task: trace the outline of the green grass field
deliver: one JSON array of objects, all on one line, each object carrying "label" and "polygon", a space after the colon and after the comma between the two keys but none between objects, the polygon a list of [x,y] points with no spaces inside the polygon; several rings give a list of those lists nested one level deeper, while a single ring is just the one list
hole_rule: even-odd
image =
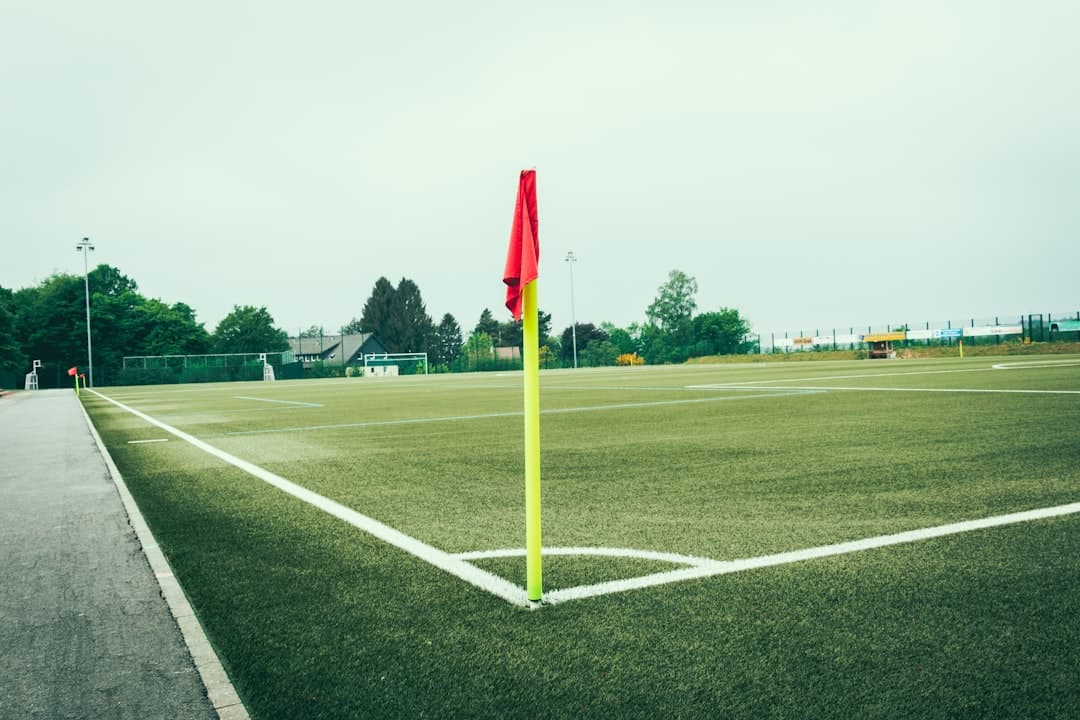
[{"label": "green grass field", "polygon": [[[251,714],[257,718],[929,718],[1080,718],[1080,514],[1074,513],[835,556],[702,577],[572,599],[529,611],[314,507],[103,399],[84,393],[85,404]],[[733,561],[1080,502],[1080,357],[673,366],[542,373],[544,548],[612,548]],[[478,375],[104,389],[103,395],[450,555],[524,548],[521,375]],[[686,568],[663,557],[545,553],[544,585],[550,593]],[[522,556],[472,559],[474,565],[523,587]]]}]

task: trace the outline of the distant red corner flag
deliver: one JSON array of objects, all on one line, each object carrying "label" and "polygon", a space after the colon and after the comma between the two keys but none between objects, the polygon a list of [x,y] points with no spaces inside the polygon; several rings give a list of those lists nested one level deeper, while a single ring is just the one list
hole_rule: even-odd
[{"label": "distant red corner flag", "polygon": [[72,367],[68,369],[67,374],[70,376],[76,376],[78,373],[77,367]]},{"label": "distant red corner flag", "polygon": [[506,305],[516,320],[520,320],[522,313],[522,291],[527,284],[537,279],[539,254],[535,169],[521,171],[512,227],[503,280],[507,286]]}]

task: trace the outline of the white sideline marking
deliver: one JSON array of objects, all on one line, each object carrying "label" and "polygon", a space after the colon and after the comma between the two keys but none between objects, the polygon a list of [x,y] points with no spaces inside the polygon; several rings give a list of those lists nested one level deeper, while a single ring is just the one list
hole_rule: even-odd
[{"label": "white sideline marking", "polygon": [[762,385],[771,383],[817,381],[870,378],[881,377],[894,377],[981,372],[991,371],[994,367],[980,367],[974,368],[916,371],[858,374],[814,376],[798,378],[776,378],[727,384],[722,383],[709,385],[686,386],[692,388],[713,388],[713,389],[742,387],[750,385]]},{"label": "white sideline marking", "polygon": [[[543,555],[602,555],[666,561],[689,566],[669,571],[631,578],[545,592],[543,603],[550,605],[677,582],[840,555],[1000,526],[1080,513],[1080,502],[1008,514],[769,555],[728,561],[643,550],[608,548],[544,548]],[[438,549],[242,459],[225,452],[137,410],[90,389],[91,393],[255,477],[455,576],[512,604],[532,608],[539,607],[528,600],[526,591],[505,579],[473,566],[468,560],[524,555],[525,549],[481,551],[452,554]]]},{"label": "white sideline marking", "polygon": [[243,396],[232,396],[236,399],[271,403],[275,403],[299,406],[308,407],[324,407],[324,405],[320,403],[313,403],[305,402],[263,398]]},{"label": "white sideline marking", "polygon": [[168,442],[168,438],[154,438],[156,439],[133,440],[128,442],[127,444],[138,444],[159,443]]},{"label": "white sideline marking", "polygon": [[1022,361],[996,364],[992,366],[993,369],[998,370],[1027,369],[1046,367],[1064,367],[1080,365],[1080,359],[1074,358],[1070,359],[1038,360]]},{"label": "white sideline marking", "polygon": [[[798,388],[724,388],[734,390],[779,390],[779,392],[763,392],[751,395],[731,397],[712,397],[633,403],[624,403],[540,410],[542,415],[550,415],[623,409],[634,409],[661,406],[708,403],[812,394],[821,391]],[[394,420],[302,426],[254,430],[225,432],[224,436],[264,434],[403,425],[514,417],[522,417],[522,411],[508,411],[472,415],[442,416],[426,418],[410,418]]]},{"label": "white sideline marking", "polygon": [[[842,391],[906,392],[941,393],[996,394],[1051,394],[1071,395],[1080,394],[1080,390],[1015,389],[986,389],[964,388],[915,388],[893,387],[859,386],[786,386],[764,387],[758,386],[762,389],[777,390],[787,388],[809,392]],[[735,389],[727,386],[717,386],[716,389]]]},{"label": "white sideline marking", "polygon": [[[693,566],[639,577],[557,590],[545,594],[544,603],[553,604],[681,581],[768,567],[845,554],[1023,522],[1080,513],[1080,502],[1069,504],[950,524],[824,546],[731,561],[705,560]],[[627,557],[648,557],[638,551],[627,551]]]},{"label": "white sideline marking", "polygon": [[285,492],[328,513],[477,587],[516,605],[529,606],[525,589],[517,587],[505,579],[482,570],[445,552],[409,536],[376,520],[289,481],[249,462],[225,452],[195,437],[91,389],[93,394],[161,429]]}]

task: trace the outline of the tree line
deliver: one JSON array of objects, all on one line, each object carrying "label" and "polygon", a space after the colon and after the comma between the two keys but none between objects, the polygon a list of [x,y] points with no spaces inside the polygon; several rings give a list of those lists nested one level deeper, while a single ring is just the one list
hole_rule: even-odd
[{"label": "tree line", "polygon": [[[751,327],[734,307],[696,314],[697,280],[681,271],[673,269],[645,313],[647,322],[620,329],[611,323],[578,323],[556,335],[552,333],[551,314],[539,309],[540,360],[543,367],[566,367],[574,364],[575,340],[578,366],[612,366],[629,356],[651,364],[683,362],[692,357],[744,353],[758,349],[747,337]],[[453,315],[445,313],[437,325],[427,311],[419,287],[411,280],[403,277],[395,287],[386,277],[378,278],[358,320],[354,318],[344,331],[374,332],[389,352],[427,352],[432,366],[441,371],[468,371],[520,366],[521,322],[496,320],[490,308],[484,308],[468,335]]]},{"label": "tree line", "polygon": [[[121,369],[124,356],[273,352],[289,350],[287,333],[276,326],[265,306],[236,305],[211,333],[197,319],[194,309],[181,301],[170,305],[140,293],[136,282],[108,264],[101,264],[88,273],[95,373],[99,384],[106,384]],[[610,323],[579,323],[553,335],[550,314],[539,310],[541,364],[545,367],[572,366],[576,336],[577,364],[583,367],[613,365],[630,356],[651,364],[684,362],[689,357],[749,352],[747,321],[733,308],[695,314],[697,285],[693,277],[673,269],[645,312],[646,322],[621,329]],[[359,315],[342,328],[342,333],[373,332],[390,352],[426,352],[435,371],[468,371],[520,366],[521,323],[497,320],[489,308],[483,309],[473,327],[466,332],[449,312],[436,323],[429,314],[417,284],[404,276],[396,286],[382,276],[376,282]],[[58,272],[34,287],[13,290],[0,287],[0,386],[14,386],[35,359],[43,361],[47,378],[72,365],[87,366],[84,278]],[[300,335],[322,335],[322,327],[313,326]]]},{"label": "tree line", "polygon": [[0,385],[11,387],[30,369],[32,359],[42,361],[44,371],[40,371],[47,384],[55,384],[65,368],[75,366],[84,369],[88,366],[85,307],[87,287],[90,295],[92,342],[96,380],[103,385],[123,367],[123,357],[138,355],[193,355],[213,353],[268,352],[288,350],[287,334],[273,326],[273,320],[265,307],[236,306],[211,333],[197,320],[195,311],[182,301],[171,305],[139,293],[137,283],[110,265],[101,264],[83,277],[58,272],[34,287],[13,290],[0,287],[0,372],[8,376]]}]

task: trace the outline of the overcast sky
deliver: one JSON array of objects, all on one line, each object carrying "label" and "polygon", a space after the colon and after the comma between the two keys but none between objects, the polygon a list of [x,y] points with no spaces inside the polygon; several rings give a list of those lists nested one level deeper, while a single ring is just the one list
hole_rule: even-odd
[{"label": "overcast sky", "polygon": [[210,331],[236,304],[264,305],[289,334],[317,323],[331,330],[358,316],[378,276],[414,279],[435,322],[449,311],[467,331],[485,307],[507,320],[501,276],[520,168],[536,167],[541,241],[540,301],[558,332],[571,321],[568,250],[579,258],[573,270],[578,322],[638,323],[670,270],[678,268],[697,278],[699,312],[734,306],[761,332],[1080,310],[1080,1],[857,2],[410,2],[0,1],[0,286],[19,288],[36,284],[53,272],[83,273],[75,242],[87,235],[98,247],[91,260],[117,266],[149,297],[189,303]]}]

